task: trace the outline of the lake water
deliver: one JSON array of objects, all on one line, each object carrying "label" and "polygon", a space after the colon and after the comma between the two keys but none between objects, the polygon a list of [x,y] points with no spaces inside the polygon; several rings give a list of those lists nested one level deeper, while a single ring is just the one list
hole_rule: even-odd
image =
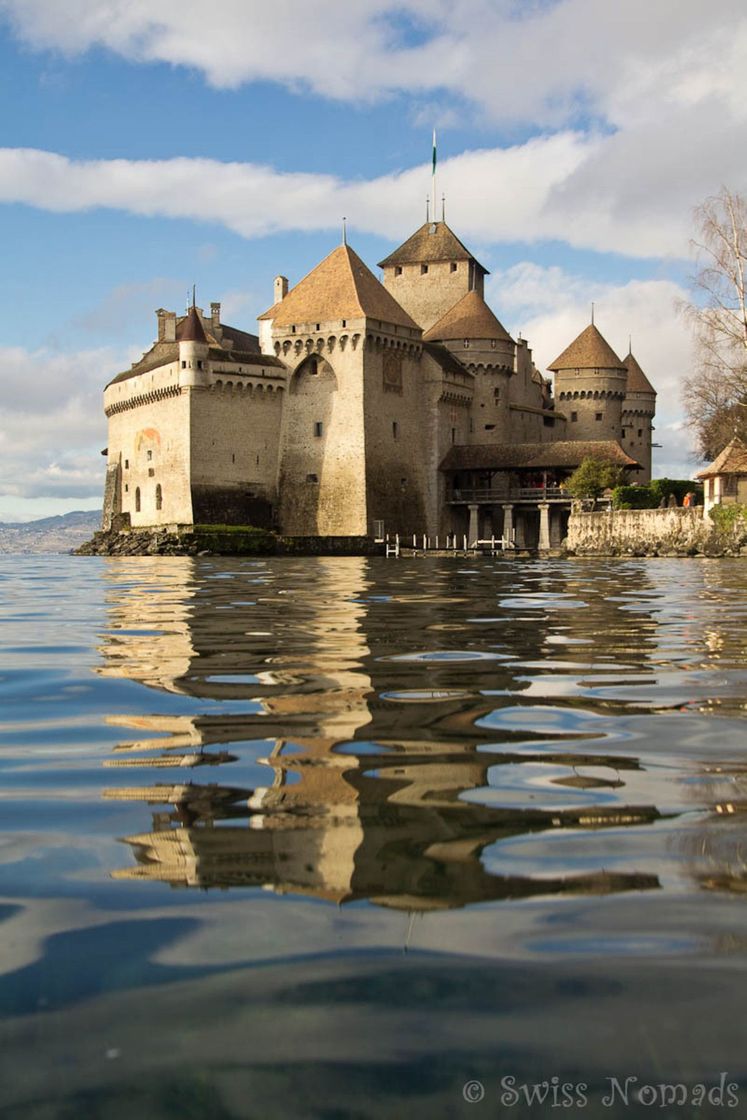
[{"label": "lake water", "polygon": [[[0,564],[0,1095],[3,1117],[24,1119],[300,1118],[747,1115],[744,1009],[747,992],[747,562],[723,560],[537,561],[459,560],[2,557]],[[660,1108],[660,1094],[675,1082],[687,1100]],[[699,1082],[712,1097],[698,1108]]]}]

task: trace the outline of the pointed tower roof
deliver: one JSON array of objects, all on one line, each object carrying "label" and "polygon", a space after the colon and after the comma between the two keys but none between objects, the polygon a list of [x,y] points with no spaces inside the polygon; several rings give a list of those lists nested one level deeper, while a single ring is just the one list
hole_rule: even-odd
[{"label": "pointed tower roof", "polygon": [[625,366],[606,341],[594,324],[590,324],[578,336],[547,368],[553,371],[569,369],[610,369],[625,370]]},{"label": "pointed tower roof", "polygon": [[199,315],[194,304],[190,307],[186,316],[179,325],[176,331],[176,335],[177,341],[186,341],[199,342],[207,344],[207,337]]},{"label": "pointed tower roof", "polygon": [[381,268],[397,265],[443,261],[473,260],[486,275],[489,271],[483,267],[464,245],[445,222],[427,222],[379,264]]},{"label": "pointed tower roof", "polygon": [[291,290],[276,308],[274,326],[285,326],[305,322],[367,317],[418,330],[416,324],[349,246],[344,244],[336,248]]},{"label": "pointed tower roof", "polygon": [[647,393],[656,395],[656,391],[651,384],[637,361],[630,351],[624,360],[624,364],[628,372],[627,385],[627,391],[637,393]]},{"label": "pointed tower roof", "polygon": [[510,336],[484,300],[476,291],[472,290],[468,292],[436,323],[422,337],[427,341],[443,341],[459,339],[496,339],[512,341]]},{"label": "pointed tower roof", "polygon": [[747,474],[747,447],[738,436],[734,436],[713,462],[708,466],[696,474],[696,478],[705,478],[725,474]]}]

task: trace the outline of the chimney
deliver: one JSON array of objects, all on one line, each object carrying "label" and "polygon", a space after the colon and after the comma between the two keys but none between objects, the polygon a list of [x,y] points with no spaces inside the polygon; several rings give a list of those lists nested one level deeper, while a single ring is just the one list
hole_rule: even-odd
[{"label": "chimney", "polygon": [[278,303],[284,299],[288,293],[288,280],[285,276],[279,275],[274,279],[274,303]]},{"label": "chimney", "polygon": [[176,314],[161,308],[156,311],[158,326],[158,342],[172,342],[176,340]]},{"label": "chimney", "polygon": [[220,324],[221,302],[211,302],[211,325],[213,333],[218,337],[216,332],[219,331]]}]

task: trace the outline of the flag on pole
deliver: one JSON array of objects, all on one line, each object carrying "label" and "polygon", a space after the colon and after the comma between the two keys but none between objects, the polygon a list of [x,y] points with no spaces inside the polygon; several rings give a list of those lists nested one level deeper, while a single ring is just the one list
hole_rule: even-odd
[{"label": "flag on pole", "polygon": [[434,128],[433,133],[432,168],[431,204],[431,222],[436,222],[436,165],[437,161],[436,140],[436,132]]}]

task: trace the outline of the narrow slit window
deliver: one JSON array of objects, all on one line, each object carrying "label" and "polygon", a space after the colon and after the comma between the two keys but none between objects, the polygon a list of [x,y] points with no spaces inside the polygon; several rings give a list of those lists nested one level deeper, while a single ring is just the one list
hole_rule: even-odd
[{"label": "narrow slit window", "polygon": [[140,489],[138,486],[135,491],[135,512],[141,512],[141,494]]},{"label": "narrow slit window", "polygon": [[161,511],[162,507],[162,489],[161,484],[157,484],[155,494],[155,501],[156,509]]},{"label": "narrow slit window", "polygon": [[323,433],[323,422],[319,421],[314,422],[314,434],[316,438],[322,437]]}]

